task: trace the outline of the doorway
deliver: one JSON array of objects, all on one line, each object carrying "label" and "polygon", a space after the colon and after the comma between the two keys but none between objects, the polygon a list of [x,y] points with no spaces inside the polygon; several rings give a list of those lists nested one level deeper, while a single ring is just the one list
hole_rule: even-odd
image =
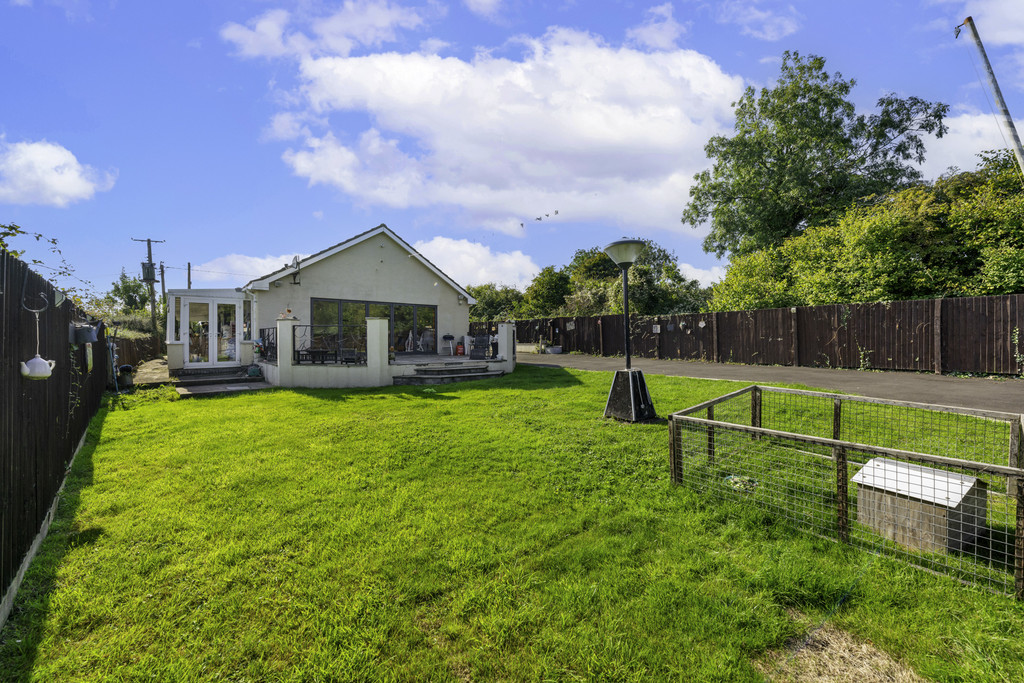
[{"label": "doorway", "polygon": [[186,337],[185,368],[197,368],[239,365],[239,351],[241,339],[240,316],[240,301],[201,300],[184,298],[182,302],[182,321],[187,331]]}]

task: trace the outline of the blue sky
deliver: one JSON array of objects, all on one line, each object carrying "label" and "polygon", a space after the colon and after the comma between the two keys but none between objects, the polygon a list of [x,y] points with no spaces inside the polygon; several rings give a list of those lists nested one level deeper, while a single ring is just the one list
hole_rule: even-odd
[{"label": "blue sky", "polygon": [[[924,173],[933,178],[950,166],[971,169],[980,150],[1006,146],[983,82],[975,49],[965,34],[954,41],[953,27],[973,15],[1019,129],[1024,121],[1024,16],[1018,0],[841,2],[752,0],[649,2],[535,2],[528,0],[191,1],[164,3],[76,0],[0,0],[0,221],[57,238],[67,260],[98,291],[107,290],[122,268],[137,275],[146,247],[131,238],[155,238],[154,259],[166,263],[168,288],[184,287],[188,261],[196,287],[232,287],[384,222],[463,285],[494,281],[523,287],[543,266],[567,264],[574,252],[627,236],[649,237],[677,255],[684,272],[707,283],[721,276],[724,264],[700,249],[703,232],[679,221],[693,175],[709,165],[702,150],[709,136],[732,132],[732,104],[747,86],[771,85],[784,50],[824,56],[830,70],[858,80],[852,98],[865,113],[887,91],[950,103],[949,136],[930,143]],[[33,242],[16,244],[53,266],[53,258]]]}]

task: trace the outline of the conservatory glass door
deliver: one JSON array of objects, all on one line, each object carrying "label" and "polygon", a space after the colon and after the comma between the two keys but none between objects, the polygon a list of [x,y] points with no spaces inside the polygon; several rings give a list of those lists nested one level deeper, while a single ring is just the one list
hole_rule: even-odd
[{"label": "conservatory glass door", "polygon": [[201,365],[209,363],[209,304],[205,302],[188,302],[187,306],[188,316],[188,344],[186,365]]},{"label": "conservatory glass door", "polygon": [[213,367],[219,365],[237,365],[239,361],[239,303],[234,301],[198,300],[184,299],[182,303],[183,323],[187,324],[187,345],[185,361],[185,368]]}]

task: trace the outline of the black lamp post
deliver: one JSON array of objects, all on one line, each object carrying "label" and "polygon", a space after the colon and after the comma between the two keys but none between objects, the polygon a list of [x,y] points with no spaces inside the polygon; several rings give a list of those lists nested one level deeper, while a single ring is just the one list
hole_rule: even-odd
[{"label": "black lamp post", "polygon": [[644,241],[624,239],[610,243],[603,251],[621,268],[623,280],[624,324],[626,367],[625,371],[616,371],[606,406],[605,416],[632,422],[654,419],[656,415],[642,372],[631,368],[631,340],[629,320],[628,271],[644,247]]}]

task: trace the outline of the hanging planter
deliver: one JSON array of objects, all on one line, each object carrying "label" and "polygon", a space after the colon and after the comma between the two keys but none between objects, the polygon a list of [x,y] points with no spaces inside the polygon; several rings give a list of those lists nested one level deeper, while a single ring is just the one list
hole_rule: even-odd
[{"label": "hanging planter", "polygon": [[98,342],[98,331],[99,323],[95,326],[88,324],[75,324],[75,343],[78,344],[93,343]]}]

